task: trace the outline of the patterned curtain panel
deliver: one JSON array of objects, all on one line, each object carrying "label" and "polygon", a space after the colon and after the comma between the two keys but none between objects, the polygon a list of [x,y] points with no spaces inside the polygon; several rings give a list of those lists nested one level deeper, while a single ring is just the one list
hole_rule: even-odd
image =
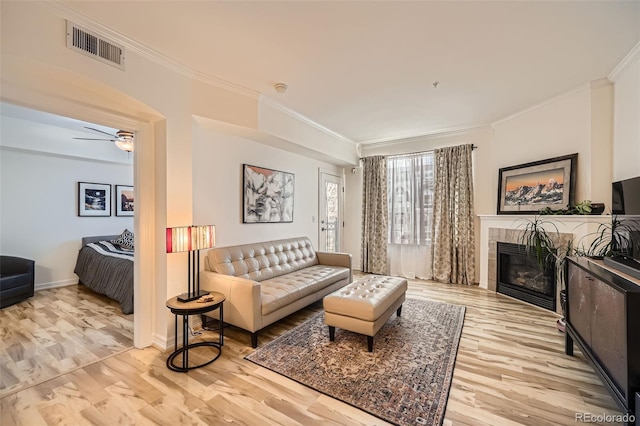
[{"label": "patterned curtain panel", "polygon": [[435,159],[434,216],[432,242],[433,274],[434,280],[446,283],[473,284],[475,280],[475,255],[472,162],[472,145],[468,144],[458,146],[439,149],[434,150]]},{"label": "patterned curtain panel", "polygon": [[363,173],[363,189],[361,267],[363,273],[388,274],[387,257],[388,221],[387,188],[387,165],[385,156],[374,156],[364,158]]}]

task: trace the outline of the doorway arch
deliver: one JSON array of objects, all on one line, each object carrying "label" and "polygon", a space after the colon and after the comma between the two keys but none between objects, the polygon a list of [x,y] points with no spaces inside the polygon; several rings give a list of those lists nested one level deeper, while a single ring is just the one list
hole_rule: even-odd
[{"label": "doorway arch", "polygon": [[[153,343],[154,320],[158,309],[156,292],[163,288],[156,283],[166,283],[166,258],[159,243],[162,232],[155,232],[165,215],[162,206],[166,206],[166,196],[156,191],[158,184],[157,176],[163,176],[166,164],[156,161],[156,150],[166,145],[165,118],[147,105],[101,82],[71,71],[28,61],[17,61],[12,64],[11,72],[3,74],[1,101],[12,104],[113,127],[130,129],[136,132],[136,149],[133,162],[136,211],[134,218],[134,227],[136,234],[136,248],[134,260],[134,347],[141,348],[149,346]],[[47,75],[45,80],[37,77]],[[20,77],[11,79],[15,74]]]}]

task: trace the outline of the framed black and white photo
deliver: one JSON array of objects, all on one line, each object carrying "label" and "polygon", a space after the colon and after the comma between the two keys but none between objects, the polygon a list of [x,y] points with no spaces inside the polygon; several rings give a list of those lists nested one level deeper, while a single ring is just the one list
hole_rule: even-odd
[{"label": "framed black and white photo", "polygon": [[116,216],[134,216],[134,186],[119,185],[115,185],[115,196]]},{"label": "framed black and white photo", "polygon": [[536,214],[542,209],[561,210],[573,205],[574,200],[577,160],[578,153],[565,156],[558,157],[499,169],[498,198],[498,214]]},{"label": "framed black and white photo", "polygon": [[78,216],[95,217],[106,217],[111,216],[111,185],[107,184],[83,182],[78,182]]},{"label": "framed black and white photo", "polygon": [[261,167],[243,164],[243,223],[282,223],[293,222],[294,196],[294,174]]}]

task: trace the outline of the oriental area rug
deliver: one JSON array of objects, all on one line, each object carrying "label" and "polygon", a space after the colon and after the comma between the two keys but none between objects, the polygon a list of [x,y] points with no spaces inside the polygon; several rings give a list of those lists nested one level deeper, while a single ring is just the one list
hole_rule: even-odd
[{"label": "oriental area rug", "polygon": [[454,366],[464,320],[465,307],[420,299],[405,299],[400,318],[394,314],[375,336],[373,352],[368,353],[366,336],[336,328],[335,342],[330,342],[327,327],[324,323],[324,312],[319,312],[307,321],[259,348],[245,358],[259,365],[376,416],[388,422],[400,425],[437,425],[442,424],[452,378]]}]

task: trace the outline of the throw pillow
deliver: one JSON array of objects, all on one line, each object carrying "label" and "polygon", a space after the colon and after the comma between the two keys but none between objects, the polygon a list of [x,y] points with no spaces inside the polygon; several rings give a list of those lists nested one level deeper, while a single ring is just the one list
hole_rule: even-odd
[{"label": "throw pillow", "polygon": [[127,229],[126,228],[119,237],[115,239],[110,241],[110,242],[119,246],[124,249],[133,250],[134,248],[134,236],[133,232],[132,232]]}]

